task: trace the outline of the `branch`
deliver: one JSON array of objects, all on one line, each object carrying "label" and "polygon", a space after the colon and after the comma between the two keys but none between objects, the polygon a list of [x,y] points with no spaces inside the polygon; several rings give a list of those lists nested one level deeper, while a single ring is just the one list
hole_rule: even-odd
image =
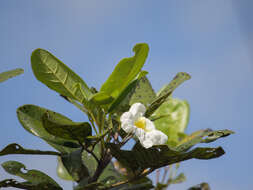
[{"label": "branch", "polygon": [[114,188],[128,183],[131,182],[135,181],[144,177],[148,175],[154,171],[156,169],[150,168],[149,170],[145,171],[141,174],[138,176],[134,176],[136,177],[127,180],[118,182],[107,187],[101,189],[101,190],[105,190]]}]

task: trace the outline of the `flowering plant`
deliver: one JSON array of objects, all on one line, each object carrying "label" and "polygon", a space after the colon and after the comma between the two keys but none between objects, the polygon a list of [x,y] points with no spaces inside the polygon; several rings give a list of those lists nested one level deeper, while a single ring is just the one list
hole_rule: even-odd
[{"label": "flowering plant", "polygon": [[[36,49],[31,55],[31,64],[34,75],[41,82],[51,89],[55,91],[63,98],[86,114],[89,121],[75,122],[63,115],[39,106],[27,104],[17,108],[17,116],[24,129],[45,141],[57,151],[46,151],[26,149],[17,144],[10,144],[0,151],[0,156],[12,154],[33,154],[58,156],[57,174],[62,179],[74,181],[76,190],[93,189],[111,189],[115,190],[122,189],[129,189],[145,190],[152,189],[161,190],[166,188],[171,184],[180,183],[185,180],[184,174],[166,176],[168,172],[177,169],[180,162],[194,158],[199,159],[209,159],[216,158],[224,154],[224,150],[220,147],[214,148],[192,148],[199,143],[209,143],[234,132],[227,130],[213,131],[209,129],[198,131],[192,134],[184,134],[189,118],[189,104],[185,101],[172,97],[172,92],[181,84],[190,78],[189,74],[182,72],[178,73],[169,84],[165,85],[159,92],[155,93],[147,77],[147,72],[142,70],[149,51],[148,44],[143,43],[134,45],[133,49],[135,56],[122,59],[117,65],[112,73],[99,90],[89,86],[74,72],[48,51],[41,49]],[[24,164],[16,161],[8,161],[1,164],[4,170],[10,174],[24,178],[26,182],[19,182],[14,179],[7,179],[0,182],[0,187],[14,187],[22,189],[63,189],[51,177],[37,170],[27,170]],[[164,168],[164,177],[155,183],[147,175],[156,170],[159,175],[160,168]],[[0,82],[23,72],[19,69],[0,74]],[[124,145],[130,140],[134,144],[133,148]],[[201,185],[195,188],[201,189]]]}]

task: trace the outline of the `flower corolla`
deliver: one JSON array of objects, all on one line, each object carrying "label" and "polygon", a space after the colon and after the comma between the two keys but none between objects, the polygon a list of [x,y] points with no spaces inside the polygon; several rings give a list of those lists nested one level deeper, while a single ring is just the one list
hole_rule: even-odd
[{"label": "flower corolla", "polygon": [[166,135],[162,132],[156,129],[154,123],[147,118],[144,117],[144,113],[146,112],[146,109],[144,105],[140,103],[136,103],[131,106],[129,111],[122,114],[120,118],[121,124],[121,128],[127,133],[132,133],[136,135],[143,147],[148,148],[152,147],[154,145],[158,145],[165,144],[168,139],[167,135]]}]

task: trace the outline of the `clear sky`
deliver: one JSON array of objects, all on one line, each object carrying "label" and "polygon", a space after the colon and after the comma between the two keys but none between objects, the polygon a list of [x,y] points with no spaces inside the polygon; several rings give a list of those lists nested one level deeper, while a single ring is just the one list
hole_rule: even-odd
[{"label": "clear sky", "polygon": [[[119,60],[132,55],[131,49],[137,42],[147,42],[150,47],[150,53],[144,69],[150,71],[148,76],[156,91],[164,84],[169,82],[177,72],[184,71],[192,74],[192,79],[181,86],[175,92],[173,96],[188,100],[191,107],[191,115],[187,133],[205,128],[234,130],[236,134],[209,145],[212,146],[222,145],[227,153],[220,158],[208,161],[192,160],[183,162],[180,169],[187,177],[187,182],[174,186],[170,189],[184,190],[192,185],[207,181],[214,190],[253,190],[252,172],[253,168],[251,161],[253,156],[251,149],[253,130],[252,126],[253,88],[253,58],[252,54],[253,34],[252,15],[253,1],[249,0],[240,1],[234,0],[180,0],[154,1],[148,0],[130,1],[108,0],[104,1],[94,0],[42,0],[38,1],[30,0],[0,0],[0,72],[20,67],[26,71],[23,75],[0,84],[0,94],[1,116],[0,149],[11,143],[16,142],[27,148],[47,150],[53,150],[46,143],[26,132],[20,125],[16,116],[16,108],[24,104],[33,104],[45,107],[61,113],[77,121],[84,121],[85,119],[81,112],[61,98],[54,92],[35,79],[30,66],[30,56],[32,51],[37,48],[47,49],[80,75],[89,85],[99,88],[109,75]],[[25,163],[28,169],[39,169],[46,172],[67,189],[71,189],[73,183],[60,180],[55,174],[56,162],[55,157],[41,156],[13,156],[0,157],[0,163],[9,160],[16,160]],[[0,181],[10,176],[0,169]]]}]

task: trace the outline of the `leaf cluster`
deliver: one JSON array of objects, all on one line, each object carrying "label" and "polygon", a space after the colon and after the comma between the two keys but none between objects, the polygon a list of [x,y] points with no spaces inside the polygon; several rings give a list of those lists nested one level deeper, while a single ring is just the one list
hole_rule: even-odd
[{"label": "leaf cluster", "polygon": [[[233,133],[229,130],[223,130],[213,131],[208,129],[198,131],[188,136],[185,132],[189,120],[190,108],[188,102],[172,97],[173,91],[180,85],[191,78],[188,73],[180,72],[166,85],[157,93],[153,89],[151,84],[147,77],[148,72],[142,70],[150,49],[146,43],[135,44],[133,50],[134,56],[122,59],[116,66],[114,70],[99,90],[88,86],[83,79],[48,51],[41,49],[35,49],[31,56],[31,66],[35,77],[49,88],[55,91],[63,98],[86,114],[90,121],[74,122],[69,118],[46,108],[28,104],[17,108],[17,118],[25,130],[43,140],[53,147],[55,151],[29,150],[16,143],[10,144],[0,151],[0,156],[12,154],[26,154],[53,155],[58,157],[57,173],[60,178],[76,182],[74,189],[78,190],[91,189],[111,189],[146,190],[154,188],[160,190],[167,188],[171,184],[182,183],[185,179],[184,174],[172,175],[166,180],[169,166],[171,171],[174,164],[178,170],[179,162],[191,159],[213,159],[221,156],[226,152],[220,147],[213,148],[205,147],[191,148],[199,143],[209,143]],[[121,129],[120,116],[129,109],[131,105],[138,102],[144,104],[147,109],[145,116],[155,123],[156,128],[168,136],[166,144],[145,149],[132,134],[127,134]],[[51,177],[37,170],[27,170],[24,164],[16,161],[9,161],[2,164],[3,169],[10,174],[23,178],[26,182],[18,182],[13,179],[7,179],[0,182],[0,187],[14,187],[22,189],[62,189]],[[163,179],[155,184],[146,176],[154,171],[159,171],[159,168],[165,168]],[[0,82],[24,72],[18,69],[13,71],[0,74]],[[126,150],[122,147],[131,139],[135,139],[135,144],[132,149]]]}]

